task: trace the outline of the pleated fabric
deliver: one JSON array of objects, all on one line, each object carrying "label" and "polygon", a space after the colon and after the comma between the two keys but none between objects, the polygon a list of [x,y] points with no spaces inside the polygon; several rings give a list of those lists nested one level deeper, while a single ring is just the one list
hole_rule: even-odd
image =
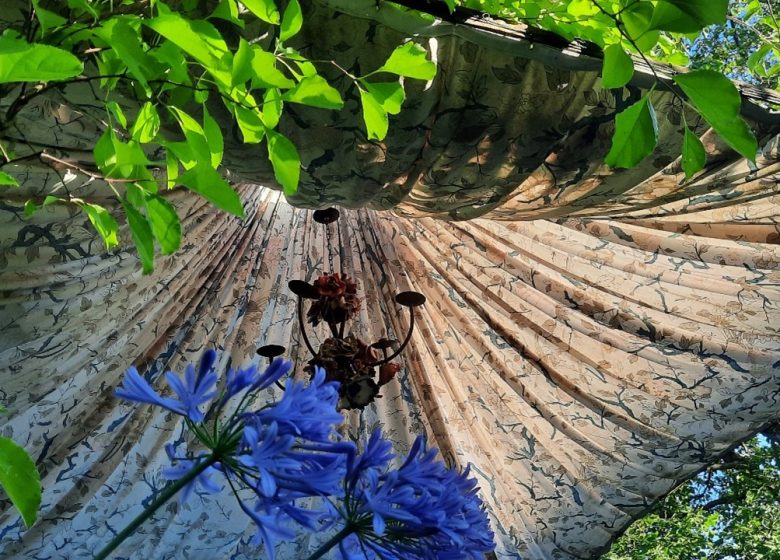
[{"label": "pleated fabric", "polygon": [[[715,228],[689,233],[610,219],[510,222],[484,219],[462,222],[404,218],[370,210],[342,211],[342,218],[330,227],[313,222],[310,211],[291,208],[275,191],[243,184],[247,218],[242,222],[179,190],[170,194],[184,219],[185,238],[181,252],[160,261],[154,274],[142,277],[137,257],[127,246],[104,255],[85,217],[55,204],[26,221],[8,204],[0,213],[2,260],[0,271],[0,396],[10,409],[1,433],[16,440],[34,456],[42,475],[44,498],[39,522],[28,531],[6,501],[0,515],[0,553],[11,558],[89,558],[165,486],[159,470],[168,462],[162,445],[183,436],[179,418],[148,406],[123,403],[112,395],[127,367],[134,364],[162,391],[164,370],[179,371],[209,346],[220,351],[220,369],[260,360],[253,352],[262,344],[285,344],[299,374],[309,356],[301,341],[289,279],[313,280],[321,272],[343,271],[357,279],[366,302],[351,330],[366,340],[403,337],[409,313],[392,301],[395,293],[413,288],[427,297],[400,373],[373,406],[346,415],[350,435],[363,438],[380,422],[402,454],[417,433],[425,433],[452,466],[472,466],[490,511],[501,558],[590,558],[664,493],[777,416],[780,384],[779,245],[717,236]],[[257,558],[248,521],[227,491],[221,496],[195,496],[184,506],[171,502],[119,550],[121,558]],[[280,558],[302,558],[314,544],[305,538],[279,547]]]}]

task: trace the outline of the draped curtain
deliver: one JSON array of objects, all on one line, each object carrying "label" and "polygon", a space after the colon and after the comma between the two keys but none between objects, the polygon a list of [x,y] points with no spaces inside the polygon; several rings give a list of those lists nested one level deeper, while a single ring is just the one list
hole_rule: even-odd
[{"label": "draped curtain", "polygon": [[[380,422],[401,454],[421,431],[453,466],[471,465],[488,506],[501,558],[593,558],[661,496],[774,419],[780,410],[780,271],[777,127],[770,116],[753,122],[764,149],[753,168],[699,125],[709,157],[706,172],[686,183],[679,172],[679,115],[668,93],[655,93],[662,114],[660,151],[634,170],[614,172],[602,166],[614,110],[627,101],[601,89],[590,60],[573,60],[543,44],[533,54],[525,42],[381,9],[376,15],[332,3],[309,5],[302,45],[341,57],[344,67],[375,67],[403,37],[417,32],[439,60],[439,77],[429,85],[409,83],[409,100],[383,145],[361,139],[358,112],[344,83],[348,111],[337,115],[296,107],[281,127],[302,149],[301,192],[287,203],[276,190],[256,146],[226,148],[227,171],[238,181],[247,216],[243,221],[226,215],[186,190],[167,191],[183,220],[183,249],[158,261],[154,273],[144,277],[124,226],[121,247],[106,253],[84,215],[58,203],[24,218],[23,201],[58,188],[112,207],[105,186],[75,173],[62,177],[29,161],[21,190],[0,192],[0,399],[8,407],[0,432],[28,449],[41,471],[44,493],[38,524],[26,531],[8,501],[0,502],[0,556],[15,558],[66,559],[90,557],[161,491],[166,442],[184,437],[178,417],[148,407],[129,405],[112,396],[127,366],[135,365],[161,390],[164,370],[180,370],[209,346],[220,351],[220,369],[262,360],[253,353],[262,344],[285,344],[299,374],[309,355],[301,343],[289,279],[311,280],[322,272],[343,271],[357,279],[366,301],[352,330],[366,339],[400,338],[408,325],[408,313],[393,302],[393,294],[413,288],[427,297],[399,374],[367,410],[346,415],[350,437],[364,437]],[[124,558],[257,558],[248,520],[227,493],[171,504],[142,527],[117,553]],[[79,88],[38,98],[18,120],[28,142],[59,145],[63,155],[86,157],[102,126],[85,90]],[[317,225],[306,208],[334,203],[346,207],[336,225]],[[317,543],[304,539],[280,547],[281,558],[300,558]]]}]

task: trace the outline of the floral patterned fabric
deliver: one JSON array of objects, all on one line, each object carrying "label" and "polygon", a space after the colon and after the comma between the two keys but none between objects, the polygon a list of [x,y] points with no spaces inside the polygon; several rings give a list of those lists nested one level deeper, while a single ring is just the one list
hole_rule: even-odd
[{"label": "floral patterned fabric", "polygon": [[[708,169],[684,183],[678,167],[679,117],[671,100],[658,93],[661,142],[658,155],[632,170],[615,172],[602,167],[614,110],[628,101],[600,89],[592,60],[463,26],[411,18],[403,11],[331,4],[308,3],[303,43],[338,58],[345,68],[376,68],[401,39],[415,33],[436,53],[440,73],[432,84],[409,83],[409,101],[382,145],[364,140],[355,97],[347,92],[347,109],[339,115],[296,106],[281,126],[302,149],[302,190],[288,204],[274,190],[268,169],[253,147],[226,146],[227,172],[253,179],[240,187],[248,218],[240,222],[181,189],[166,193],[183,218],[184,243],[176,256],[159,259],[155,273],[143,277],[125,227],[122,247],[107,254],[83,214],[56,203],[25,219],[23,200],[66,188],[75,195],[111,206],[106,187],[79,175],[59,176],[29,160],[23,187],[0,192],[0,398],[8,408],[0,432],[22,444],[37,462],[45,492],[38,523],[26,532],[8,501],[0,501],[0,557],[55,560],[89,558],[159,493],[164,484],[159,470],[167,461],[163,444],[182,435],[177,417],[113,397],[125,369],[133,363],[160,389],[164,370],[179,370],[209,346],[220,350],[220,370],[252,360],[260,344],[283,344],[300,371],[311,357],[301,344],[288,279],[314,280],[321,272],[343,272],[356,279],[365,298],[354,329],[367,339],[402,337],[409,313],[393,303],[393,294],[412,288],[428,297],[398,376],[383,388],[383,397],[362,412],[349,412],[349,435],[366,436],[380,421],[402,454],[418,432],[425,432],[450,464],[472,465],[490,509],[500,558],[593,558],[630,522],[662,495],[780,414],[780,245],[777,128],[769,118],[754,122],[763,150],[754,169],[699,126],[708,154]],[[248,521],[227,493],[168,505],[119,550],[119,558],[255,558]],[[62,156],[86,158],[103,125],[87,87],[39,97],[19,117],[17,131],[33,145],[60,145]],[[334,203],[348,208],[337,225],[322,226],[304,209]],[[279,558],[302,559],[317,543],[302,540],[279,547]],[[24,155],[24,143],[9,144]]]}]

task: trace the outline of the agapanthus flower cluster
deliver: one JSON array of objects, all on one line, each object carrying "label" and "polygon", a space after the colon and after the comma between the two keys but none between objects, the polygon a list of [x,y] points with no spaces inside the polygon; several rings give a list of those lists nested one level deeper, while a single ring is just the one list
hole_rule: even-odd
[{"label": "agapanthus flower cluster", "polygon": [[[172,466],[163,469],[163,476],[181,487],[180,500],[184,501],[195,491],[214,494],[228,487],[239,500],[240,507],[258,527],[253,543],[264,543],[267,558],[274,559],[274,545],[281,539],[294,539],[298,530],[319,532],[340,526],[342,538],[338,550],[343,558],[480,558],[482,553],[492,549],[492,534],[473,479],[448,469],[437,459],[435,450],[426,451],[423,439],[418,438],[406,460],[396,469],[390,469],[391,445],[375,431],[361,455],[353,442],[343,440],[335,429],[344,421],[337,409],[339,397],[338,383],[326,380],[326,372],[318,367],[307,384],[288,378],[281,398],[255,408],[257,393],[270,387],[291,371],[293,364],[278,357],[263,372],[255,365],[242,369],[229,370],[220,389],[214,367],[218,355],[210,350],[205,352],[197,368],[188,364],[182,377],[170,372],[164,375],[174,396],[162,396],[131,366],[116,394],[125,399],[159,406],[182,417],[203,451],[178,450],[181,444],[165,446]],[[331,543],[311,556],[316,559],[337,543]]]},{"label": "agapanthus flower cluster", "polygon": [[493,538],[484,505],[479,497],[476,480],[469,477],[469,468],[460,473],[448,467],[440,460],[436,449],[426,449],[425,439],[421,435],[416,439],[407,457],[398,468],[390,468],[393,457],[390,442],[382,438],[378,428],[372,434],[362,454],[349,460],[345,480],[344,514],[352,525],[357,527],[356,531],[340,543],[342,557],[350,559],[366,558],[395,559],[419,558],[445,560],[464,560],[481,557],[494,549]]}]

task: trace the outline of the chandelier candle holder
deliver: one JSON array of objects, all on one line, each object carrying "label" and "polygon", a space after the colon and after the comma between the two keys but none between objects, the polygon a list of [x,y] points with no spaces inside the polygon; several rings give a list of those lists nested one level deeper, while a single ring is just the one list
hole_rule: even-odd
[{"label": "chandelier candle holder", "polygon": [[[396,340],[382,338],[369,345],[362,338],[351,332],[347,334],[347,323],[355,316],[362,306],[356,282],[346,274],[337,272],[321,275],[312,283],[301,280],[293,280],[288,283],[289,289],[297,296],[297,315],[303,342],[313,357],[304,370],[313,375],[318,367],[325,370],[327,380],[340,382],[338,409],[361,409],[381,396],[380,388],[391,381],[402,366],[393,360],[400,355],[409,343],[414,329],[415,319],[414,308],[423,305],[427,299],[422,294],[412,291],[406,291],[395,295],[396,304],[409,308],[409,328],[401,344]],[[328,326],[330,334],[315,350],[307,329],[307,323],[314,327],[322,323]],[[339,216],[338,209],[330,209],[314,211],[314,220],[325,225],[335,222]],[[272,359],[284,352],[284,347],[267,344],[256,351],[259,355]],[[304,318],[304,300],[311,300],[309,308]]]}]

